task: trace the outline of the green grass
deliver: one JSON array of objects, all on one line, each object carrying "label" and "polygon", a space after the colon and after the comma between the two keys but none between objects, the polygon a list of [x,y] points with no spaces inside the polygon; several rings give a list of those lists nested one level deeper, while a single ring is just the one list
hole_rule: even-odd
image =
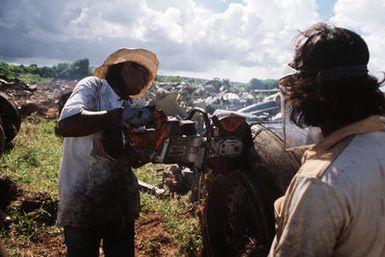
[{"label": "green grass", "polygon": [[142,211],[154,211],[161,214],[163,218],[165,227],[175,238],[177,242],[181,242],[179,252],[180,256],[190,256],[196,254],[201,245],[201,238],[199,234],[199,223],[197,218],[193,218],[191,215],[187,214],[191,207],[188,201],[188,195],[181,197],[181,199],[172,198],[167,200],[160,201],[152,195],[142,194]]},{"label": "green grass", "polygon": [[[21,130],[13,141],[14,148],[0,156],[0,166],[1,174],[8,176],[25,192],[45,192],[56,201],[58,197],[58,173],[62,150],[62,139],[54,134],[55,121],[44,119],[36,116],[32,116],[22,122]],[[146,193],[141,193],[142,212],[156,212],[161,216],[168,234],[177,242],[179,249],[176,256],[196,256],[201,244],[199,233],[198,219],[194,215],[182,214],[191,207],[188,200],[188,196],[177,198],[160,199]],[[30,213],[24,213],[17,208],[18,205],[13,203],[7,210],[13,222],[8,232],[0,229],[0,239],[9,251],[16,254],[10,256],[25,256],[20,253],[26,251],[34,239],[43,237],[49,234],[61,234],[61,229],[54,226],[43,225],[37,221],[36,217],[40,215],[47,215],[43,209]],[[134,171],[140,180],[156,185],[160,182],[156,170],[163,169],[163,165],[148,164]],[[148,248],[159,247],[160,242],[154,237],[151,241],[139,242]],[[40,256],[38,253],[33,256]]]},{"label": "green grass", "polygon": [[57,197],[57,173],[61,156],[61,139],[54,134],[55,121],[47,121],[39,117],[32,116],[23,122],[19,133],[13,141],[14,145],[13,149],[3,155],[0,159],[0,168],[3,174],[11,177],[23,189],[27,191],[46,192],[53,197]]},{"label": "green grass", "polygon": [[40,82],[46,82],[49,80],[46,78],[44,78],[37,74],[26,73],[24,74],[20,74],[18,77],[19,79],[25,83],[30,84],[34,84]]}]

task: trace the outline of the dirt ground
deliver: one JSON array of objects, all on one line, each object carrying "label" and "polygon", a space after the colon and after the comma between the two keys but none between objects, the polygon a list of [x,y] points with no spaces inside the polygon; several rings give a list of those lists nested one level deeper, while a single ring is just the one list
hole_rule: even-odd
[{"label": "dirt ground", "polygon": [[[155,213],[145,213],[147,214],[142,214],[136,223],[136,235],[135,242],[136,246],[135,253],[137,257],[160,256],[166,257],[173,256],[178,251],[178,247],[176,243],[166,231],[162,223],[161,217]],[[54,233],[42,234],[41,236],[28,243],[22,243],[12,238],[8,241],[6,249],[14,249],[16,256],[31,257],[64,257],[66,252],[63,236],[61,232],[56,232]],[[151,239],[156,239],[157,244],[151,247]],[[104,256],[102,250],[100,250],[100,256]]]},{"label": "dirt ground", "polygon": [[[157,213],[151,212],[146,213],[142,213],[136,223],[136,236],[135,240],[136,248],[136,256],[140,257],[149,256],[174,256],[177,252],[179,248],[175,241],[166,230],[163,224],[162,218]],[[154,244],[151,242],[157,242]]]},{"label": "dirt ground", "polygon": [[[0,222],[0,226],[7,236],[7,242],[5,248],[13,254],[10,256],[35,257],[64,257],[66,252],[63,235],[62,231],[54,225],[57,208],[57,202],[44,193],[34,192],[23,192],[16,189],[17,187],[12,181],[5,177],[0,177],[0,185],[2,196],[0,200],[0,205],[5,210],[9,204],[8,209],[15,208],[25,213],[29,219],[34,220],[36,225],[40,229],[34,229],[33,235],[27,240],[20,240],[20,235],[15,237],[17,227],[14,223],[26,222],[21,220],[13,220],[7,224]],[[178,252],[179,247],[176,241],[167,231],[161,216],[154,212],[142,212],[139,218],[136,222],[135,252],[137,257],[160,256],[166,257],[173,256]],[[100,249],[100,256],[104,256],[103,251]],[[43,209],[44,212],[38,211]]]}]

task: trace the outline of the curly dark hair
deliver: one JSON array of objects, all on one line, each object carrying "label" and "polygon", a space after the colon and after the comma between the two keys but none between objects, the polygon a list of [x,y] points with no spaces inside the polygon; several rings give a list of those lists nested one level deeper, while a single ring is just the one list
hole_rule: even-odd
[{"label": "curly dark hair", "polygon": [[384,95],[379,88],[384,81],[380,81],[367,73],[366,66],[369,60],[369,50],[364,40],[356,33],[347,29],[333,26],[323,23],[317,23],[298,35],[293,61],[288,65],[299,72],[293,75],[285,77],[280,80],[280,87],[284,89],[285,100],[289,103],[289,113],[291,121],[300,127],[314,126],[321,127],[332,125],[337,128],[362,119],[375,114],[384,115],[385,107],[385,100]]}]

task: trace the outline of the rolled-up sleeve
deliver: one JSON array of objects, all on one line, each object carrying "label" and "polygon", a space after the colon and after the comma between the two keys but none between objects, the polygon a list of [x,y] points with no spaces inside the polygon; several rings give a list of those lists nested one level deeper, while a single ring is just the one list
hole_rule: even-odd
[{"label": "rolled-up sleeve", "polygon": [[338,236],[346,223],[346,210],[343,199],[331,186],[323,182],[317,178],[299,176],[293,181],[295,188],[289,203],[282,213],[284,220],[283,230],[279,239],[275,238],[269,254],[270,257],[293,257],[297,256],[320,257],[325,257],[332,256],[333,252]]},{"label": "rolled-up sleeve", "polygon": [[75,87],[71,95],[67,101],[59,117],[59,121],[66,118],[77,114],[81,112],[82,110],[97,111],[98,105],[98,87],[97,78],[93,77],[87,77],[79,82]]}]

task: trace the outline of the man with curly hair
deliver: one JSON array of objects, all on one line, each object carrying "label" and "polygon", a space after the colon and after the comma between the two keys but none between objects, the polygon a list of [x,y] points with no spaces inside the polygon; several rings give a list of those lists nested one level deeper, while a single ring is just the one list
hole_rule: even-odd
[{"label": "man with curly hair", "polygon": [[305,30],[298,37],[293,60],[289,65],[294,72],[280,79],[279,83],[283,98],[286,112],[292,122],[302,128],[311,126],[320,128],[323,138],[320,142],[309,147],[303,156],[302,165],[292,180],[284,196],[275,202],[277,231],[269,256],[344,256],[357,257],[368,256],[375,257],[385,256],[385,120],[383,116],[385,109],[384,95],[379,89],[381,82],[373,76],[368,74],[367,66],[369,59],[369,51],[366,43],[358,34],[350,30],[322,23],[318,23]]}]

